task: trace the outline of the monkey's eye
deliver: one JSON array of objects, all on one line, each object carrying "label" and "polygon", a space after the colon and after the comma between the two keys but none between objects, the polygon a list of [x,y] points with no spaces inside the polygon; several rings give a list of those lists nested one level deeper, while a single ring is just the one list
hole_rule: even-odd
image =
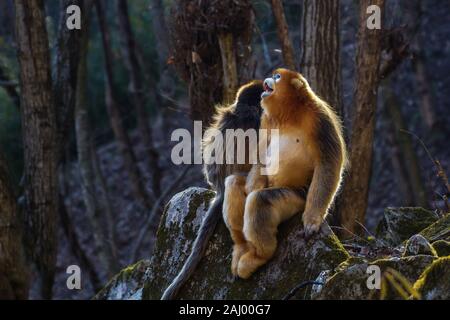
[{"label": "monkey's eye", "polygon": [[272,76],[274,77],[272,78],[276,81],[274,82],[278,82],[281,78],[281,75],[280,74],[276,74]]}]

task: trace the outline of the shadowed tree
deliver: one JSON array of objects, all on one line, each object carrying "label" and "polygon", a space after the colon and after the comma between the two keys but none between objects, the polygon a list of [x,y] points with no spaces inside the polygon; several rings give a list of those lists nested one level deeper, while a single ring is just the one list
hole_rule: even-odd
[{"label": "shadowed tree", "polygon": [[0,86],[4,88],[4,89],[11,99],[14,104],[17,108],[20,108],[20,98],[19,93],[18,93],[16,88],[18,84],[9,77],[5,69],[0,64]]},{"label": "shadowed tree", "polygon": [[[149,127],[149,117],[145,108],[144,85],[141,73],[142,68],[139,64],[135,40],[129,18],[127,0],[117,0],[117,8],[119,25],[122,41],[122,54],[129,76],[129,87],[128,85],[129,94],[136,110],[137,120],[137,125],[140,136],[147,151],[148,161],[148,168],[152,175],[152,189],[154,198],[158,198],[161,193],[161,185],[162,173],[159,164],[159,158],[158,154],[155,150],[152,131]],[[157,91],[157,88],[152,89]]]},{"label": "shadowed tree", "polygon": [[173,61],[180,77],[188,83],[191,112],[191,118],[195,120],[202,120],[204,128],[209,122],[214,110],[214,105],[225,100],[229,101],[240,84],[248,80],[249,76],[248,68],[249,44],[251,37],[251,27],[254,19],[250,1],[234,1],[228,0],[196,1],[178,0],[173,2],[171,10],[170,31],[172,45]]},{"label": "shadowed tree", "polygon": [[278,36],[281,46],[282,50],[283,60],[287,68],[292,70],[296,70],[296,65],[294,56],[294,52],[293,48],[292,43],[289,37],[288,25],[285,17],[282,0],[271,0],[272,8],[276,23]]},{"label": "shadowed tree", "polygon": [[413,56],[412,60],[413,64],[416,88],[419,98],[419,110],[429,131],[438,123],[435,107],[435,99],[432,82],[430,82],[429,71],[427,67],[426,46],[423,45],[424,41],[421,33],[419,32],[421,28],[421,22],[423,18],[423,10],[424,2],[419,0],[409,0],[405,1],[402,1],[406,12],[407,22],[408,23],[407,27],[412,39],[411,46]]},{"label": "shadowed tree", "polygon": [[18,54],[20,69],[21,97],[21,112],[24,155],[24,181],[26,224],[25,234],[27,239],[27,248],[39,271],[38,283],[40,284],[43,298],[51,298],[55,270],[57,242],[56,235],[56,225],[58,208],[58,181],[57,176],[58,148],[57,119],[53,96],[50,61],[50,55],[45,21],[44,2],[40,0],[15,0],[16,24],[16,37],[18,45]]},{"label": "shadowed tree", "polygon": [[100,250],[97,256],[100,266],[98,269],[104,271],[107,277],[112,276],[119,269],[115,244],[115,236],[113,228],[113,219],[111,206],[107,197],[104,200],[100,195],[107,195],[107,191],[104,184],[100,183],[97,188],[96,181],[104,179],[98,176],[102,174],[96,168],[96,152],[92,137],[93,135],[89,121],[88,104],[86,95],[87,87],[87,60],[90,20],[89,16],[93,5],[92,0],[85,0],[86,17],[83,26],[83,33],[81,39],[79,64],[77,70],[77,84],[75,108],[75,123],[78,159],[84,203],[86,208],[86,216],[93,233],[94,245]]},{"label": "shadowed tree", "polygon": [[158,56],[160,68],[164,68],[167,62],[169,55],[169,38],[167,26],[165,19],[164,5],[162,0],[152,0],[150,6],[150,11],[152,19],[153,34],[154,34],[157,40],[158,50]]},{"label": "shadowed tree", "polygon": [[[362,231],[357,222],[363,224],[365,221],[372,164],[373,146],[375,122],[375,115],[380,75],[379,70],[382,44],[381,39],[382,33],[381,29],[368,29],[367,24],[368,15],[367,8],[371,5],[377,5],[383,14],[384,0],[361,0],[359,4],[359,27],[356,60],[356,84],[355,88],[351,137],[349,158],[350,162],[350,168],[346,178],[341,196],[341,202],[339,207],[341,223],[346,230],[352,233]],[[343,236],[350,236],[346,232]]]},{"label": "shadowed tree", "polygon": [[392,149],[393,153],[392,160],[395,172],[400,181],[400,189],[405,206],[415,206],[428,207],[428,203],[426,193],[426,189],[421,176],[419,161],[415,152],[411,135],[406,132],[407,128],[404,116],[403,116],[399,100],[394,93],[390,80],[386,80],[384,84],[382,90],[384,98],[384,102],[387,113],[390,126],[388,133],[392,142]]},{"label": "shadowed tree", "polygon": [[340,0],[303,0],[302,33],[302,51],[300,67],[300,71],[306,78],[315,92],[332,106],[337,112],[342,114],[340,47]]},{"label": "shadowed tree", "polygon": [[131,141],[122,121],[122,116],[118,104],[114,85],[113,62],[113,58],[111,46],[111,35],[105,15],[105,2],[102,0],[95,0],[96,10],[102,37],[105,66],[105,97],[107,110],[112,129],[114,133],[118,146],[119,151],[122,156],[126,170],[129,176],[134,196],[143,205],[147,208],[151,208],[151,201],[145,189],[144,183],[141,179],[141,174],[137,164],[137,159],[132,147]]},{"label": "shadowed tree", "polygon": [[63,154],[65,143],[69,137],[69,133],[73,126],[75,102],[75,98],[77,86],[77,71],[80,54],[80,46],[83,29],[79,30],[75,29],[71,30],[67,27],[66,23],[69,16],[65,10],[71,5],[78,5],[83,13],[84,9],[84,4],[83,0],[62,0],[59,9],[60,10],[59,25],[57,38],[56,63],[55,78],[53,84],[57,117],[58,135],[58,142],[60,149],[60,157]]},{"label": "shadowed tree", "polygon": [[0,154],[0,246],[1,250],[0,259],[0,300],[11,299],[25,299],[28,297],[29,277],[28,271],[26,267],[22,237],[23,233],[22,226],[22,222],[19,218],[16,202],[16,198],[11,185],[7,167],[2,154]]}]

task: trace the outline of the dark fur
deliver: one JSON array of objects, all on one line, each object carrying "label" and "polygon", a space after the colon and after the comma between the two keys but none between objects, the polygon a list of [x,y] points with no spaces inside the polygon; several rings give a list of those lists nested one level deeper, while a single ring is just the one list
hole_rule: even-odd
[{"label": "dark fur", "polygon": [[[163,300],[171,300],[175,299],[179,291],[196,269],[203,256],[210,238],[214,232],[216,226],[221,217],[224,193],[224,182],[226,177],[232,174],[247,173],[250,168],[246,169],[243,165],[209,164],[204,166],[204,172],[208,182],[217,193],[216,197],[211,204],[209,209],[206,214],[192,248],[191,254],[184,264],[182,269],[172,283],[165,291],[162,297]],[[250,129],[259,129],[260,125],[260,119],[262,110],[260,105],[261,95],[263,91],[262,81],[254,81],[242,87],[238,92],[236,104],[230,106],[217,108],[216,113],[215,120],[212,126],[220,130],[224,136],[227,129],[243,129],[244,131]],[[205,141],[206,144],[211,142]]]}]

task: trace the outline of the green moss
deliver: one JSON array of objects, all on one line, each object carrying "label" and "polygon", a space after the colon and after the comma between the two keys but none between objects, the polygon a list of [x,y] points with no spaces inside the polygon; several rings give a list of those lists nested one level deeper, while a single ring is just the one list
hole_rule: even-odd
[{"label": "green moss", "polygon": [[414,289],[418,291],[421,295],[422,299],[431,300],[450,300],[450,256],[447,257],[439,258],[430,265],[423,273],[414,285]]},{"label": "green moss", "polygon": [[122,270],[108,282],[108,284],[93,298],[94,300],[113,299],[128,299],[137,293],[139,289],[143,287],[146,273],[150,265],[150,261],[146,260],[142,260],[129,266]]}]

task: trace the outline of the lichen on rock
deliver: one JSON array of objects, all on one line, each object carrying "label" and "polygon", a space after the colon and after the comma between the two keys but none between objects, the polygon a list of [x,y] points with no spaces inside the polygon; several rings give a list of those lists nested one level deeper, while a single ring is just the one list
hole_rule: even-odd
[{"label": "lichen on rock", "polygon": [[[237,279],[232,275],[230,270],[232,247],[232,242],[225,225],[220,222],[209,244],[205,255],[196,272],[180,292],[179,298],[184,299],[280,299],[300,282],[315,279],[322,270],[332,269],[348,258],[348,254],[339,241],[328,226],[324,225],[318,235],[306,243],[301,236],[302,223],[301,216],[298,215],[279,227],[279,244],[273,259],[259,270],[248,280]],[[151,299],[159,299],[163,291],[181,268],[190,251],[192,243],[211,197],[211,191],[199,188],[190,188],[172,199],[164,212],[158,232],[158,238],[153,257],[150,276],[146,282],[144,293],[144,298]],[[306,291],[298,293],[304,296]]]},{"label": "lichen on rock", "polygon": [[439,219],[439,216],[433,212],[422,208],[410,207],[403,207],[401,208],[387,208],[384,213],[384,216],[377,228],[377,238],[393,246],[399,245],[404,241],[431,225]]},{"label": "lichen on rock", "polygon": [[[332,299],[335,300],[344,300],[375,299],[379,299],[380,295],[380,291],[375,288],[371,288],[366,284],[371,273],[368,273],[369,266],[379,266],[381,275],[390,268],[397,271],[407,279],[412,285],[419,277],[424,270],[434,261],[435,257],[424,255],[418,255],[409,257],[382,259],[371,262],[364,259],[359,259],[352,258],[338,266],[337,271],[334,275],[329,278],[319,294],[316,298],[320,300]],[[395,293],[390,293],[388,299],[399,299],[400,297],[395,295]]]},{"label": "lichen on rock", "polygon": [[415,234],[417,235],[414,235],[407,241],[403,255],[404,257],[408,256],[412,256],[421,254],[425,255],[429,255],[437,257],[438,256],[434,248],[433,247],[425,237],[419,234]]},{"label": "lichen on rock", "polygon": [[414,289],[418,291],[421,295],[422,299],[429,300],[450,300],[450,255],[436,260],[426,269],[414,285]]},{"label": "lichen on rock", "polygon": [[144,283],[147,277],[147,272],[151,262],[147,260],[143,260],[126,268],[110,280],[108,284],[92,299],[97,300],[141,300]]},{"label": "lichen on rock", "polygon": [[433,242],[439,240],[443,240],[450,241],[450,213],[447,213],[446,215],[425,228],[424,230],[421,230],[420,234],[424,236],[426,238],[431,242]]},{"label": "lichen on rock", "polygon": [[433,242],[432,245],[436,252],[439,257],[443,257],[448,256],[450,255],[450,241],[443,240],[440,240]]},{"label": "lichen on rock", "polygon": [[[209,243],[205,254],[196,271],[179,293],[178,299],[281,299],[300,283],[313,280],[324,282],[324,285],[308,286],[298,291],[294,298],[301,299],[380,299],[380,290],[369,289],[367,283],[369,266],[378,265],[383,276],[387,270],[395,270],[410,283],[415,285],[425,298],[442,297],[443,293],[434,293],[433,285],[440,290],[446,286],[433,280],[439,277],[448,279],[448,259],[438,264],[433,263],[448,247],[449,215],[439,218],[432,212],[416,208],[391,209],[386,211],[387,216],[379,229],[378,235],[384,239],[383,246],[390,242],[391,253],[386,258],[370,257],[351,257],[327,224],[323,225],[319,233],[307,242],[301,237],[302,223],[300,214],[280,225],[278,235],[279,243],[274,257],[247,280],[237,279],[230,272],[232,243],[229,233],[223,222],[219,223]],[[204,188],[190,188],[175,195],[166,206],[160,222],[153,254],[150,260],[142,261],[124,270],[112,279],[94,299],[160,299],[163,292],[177,274],[190,253],[191,247],[214,193]],[[392,299],[405,298],[389,288],[385,298]],[[407,251],[401,258],[399,247]],[[413,236],[407,243],[403,242]]]}]

